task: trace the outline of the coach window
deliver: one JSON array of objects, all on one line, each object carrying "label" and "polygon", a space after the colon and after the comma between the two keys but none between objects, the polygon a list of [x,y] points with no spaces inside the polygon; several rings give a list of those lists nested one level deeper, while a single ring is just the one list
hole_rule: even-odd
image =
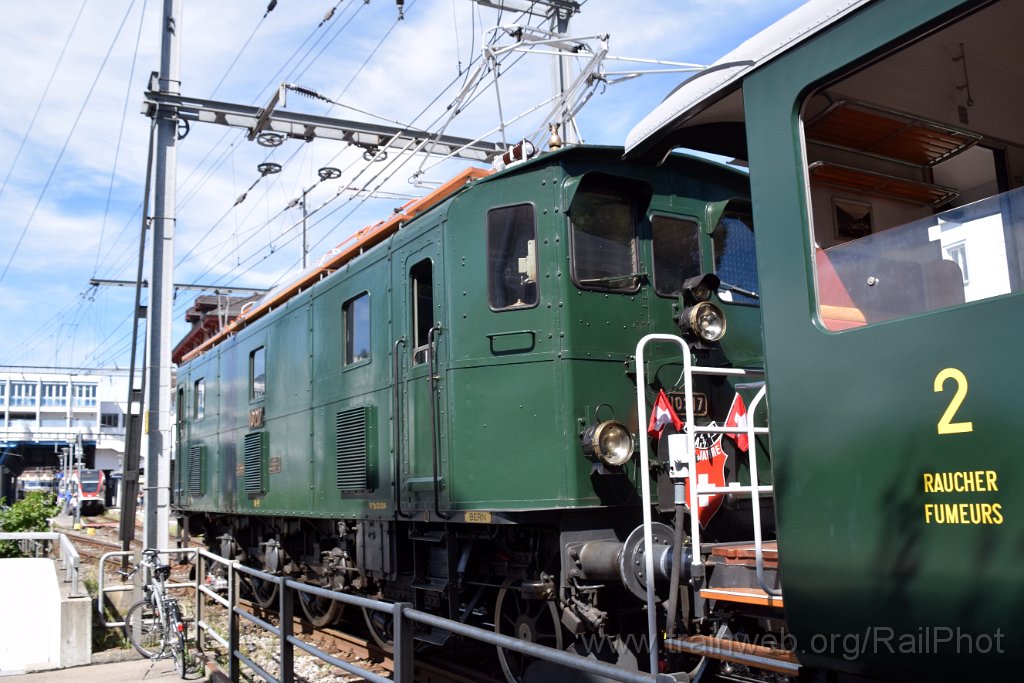
[{"label": "coach window", "polygon": [[265,347],[259,347],[251,352],[249,365],[250,371],[250,400],[254,401],[263,399],[265,394],[266,384]]},{"label": "coach window", "polygon": [[429,332],[434,323],[433,307],[432,262],[428,259],[419,262],[410,268],[410,295],[412,304],[413,360],[414,364],[421,364],[427,362],[428,356]]},{"label": "coach window", "polygon": [[1020,183],[1024,164],[1024,135],[1018,118],[1024,101],[1016,69],[1021,60],[1019,33],[1022,3],[1005,0],[964,15],[858,70],[848,69],[811,93],[801,107],[814,244],[812,259],[820,324],[829,331],[840,331],[996,297],[1024,289],[1024,193]]},{"label": "coach window", "polygon": [[531,204],[494,208],[487,213],[487,225],[488,287],[489,304],[493,311],[532,307],[538,304],[535,210]]},{"label": "coach window", "polygon": [[201,378],[195,381],[194,386],[193,417],[194,421],[199,421],[203,419],[205,414],[205,380]]},{"label": "coach window", "polygon": [[756,263],[753,219],[749,201],[735,200],[728,204],[712,233],[715,273],[720,279],[719,297],[722,301],[736,303],[757,304],[758,278]]},{"label": "coach window", "polygon": [[687,279],[702,273],[699,238],[699,225],[695,221],[659,215],[653,215],[651,219],[654,260],[654,279],[655,289],[658,294],[666,296],[675,296],[682,292],[682,283]]},{"label": "coach window", "polygon": [[369,294],[365,292],[364,293],[348,301],[343,305],[344,333],[345,346],[344,357],[345,366],[370,360],[370,317]]},{"label": "coach window", "polygon": [[637,209],[632,195],[615,188],[611,182],[591,182],[585,177],[571,204],[569,214],[571,229],[572,273],[574,282],[582,289],[622,292],[637,292],[642,276],[638,271],[637,230]]}]

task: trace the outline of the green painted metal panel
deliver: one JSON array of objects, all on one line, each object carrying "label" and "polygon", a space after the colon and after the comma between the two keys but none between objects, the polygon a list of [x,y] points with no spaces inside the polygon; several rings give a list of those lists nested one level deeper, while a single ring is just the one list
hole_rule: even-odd
[{"label": "green painted metal panel", "polygon": [[[1024,609],[1019,569],[1024,558],[1021,505],[1024,471],[1010,445],[1016,415],[1022,411],[1018,374],[1002,360],[1024,332],[1018,294],[833,334],[814,322],[810,232],[797,111],[805,88],[955,5],[955,2],[877,2],[835,28],[750,77],[744,87],[763,302],[781,566],[787,618],[805,663],[871,674],[900,672],[912,677],[974,677],[979,671],[997,678],[1019,670],[1024,646],[1020,615]],[[938,435],[937,423],[950,402],[950,394],[932,391],[936,374],[948,367],[960,369],[969,380],[969,391],[956,416],[974,423],[973,433]],[[991,471],[999,484],[988,491],[930,494],[923,484],[926,473]],[[938,524],[928,518],[927,504],[1001,505],[1001,523]],[[964,637],[956,642],[932,640],[948,633]],[[851,653],[849,643],[864,647]]]}]

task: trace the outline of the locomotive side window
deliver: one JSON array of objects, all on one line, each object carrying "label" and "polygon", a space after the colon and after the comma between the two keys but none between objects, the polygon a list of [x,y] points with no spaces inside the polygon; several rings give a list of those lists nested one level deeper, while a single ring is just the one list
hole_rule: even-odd
[{"label": "locomotive side window", "polygon": [[[839,331],[995,297],[1024,289],[1024,140],[1016,114],[1024,103],[1017,72],[1023,54],[1014,27],[1018,25],[1016,4],[1005,0],[968,15],[859,69],[839,75],[811,94],[803,103],[802,117],[814,245],[813,260],[819,319],[824,329]],[[984,78],[965,71],[967,63],[985,62]],[[973,93],[964,85],[969,76]]]},{"label": "locomotive side window", "polygon": [[682,285],[685,279],[701,274],[699,238],[699,225],[694,221],[654,214],[651,219],[652,231],[652,243],[654,255],[654,282],[656,292],[661,295],[674,296],[682,292]]},{"label": "locomotive side window", "polygon": [[410,298],[412,305],[413,352],[413,364],[421,364],[427,362],[428,356],[429,332],[434,323],[432,273],[432,262],[428,259],[419,262],[410,268]]},{"label": "locomotive side window", "polygon": [[370,360],[370,318],[369,293],[364,293],[350,300],[343,305],[344,333],[345,344],[344,361],[345,365]]},{"label": "locomotive side window", "polygon": [[637,214],[635,205],[630,195],[602,186],[579,189],[573,200],[570,210],[573,281],[581,288],[606,291],[635,292],[639,289],[638,256],[636,242]]},{"label": "locomotive side window", "polygon": [[745,202],[734,201],[729,204],[719,220],[712,234],[715,271],[721,281],[719,293],[723,301],[737,303],[757,303],[758,279],[756,264],[753,219],[750,205]]},{"label": "locomotive side window", "polygon": [[264,397],[266,388],[266,378],[265,347],[260,347],[250,352],[250,361],[249,365],[250,373],[250,400],[260,400]]},{"label": "locomotive side window", "polygon": [[487,213],[487,243],[489,304],[492,310],[504,310],[536,306],[538,302],[535,211],[533,205],[524,204],[493,209]]},{"label": "locomotive side window", "polygon": [[198,422],[203,419],[205,414],[205,379],[202,378],[195,381],[194,386],[193,419]]}]

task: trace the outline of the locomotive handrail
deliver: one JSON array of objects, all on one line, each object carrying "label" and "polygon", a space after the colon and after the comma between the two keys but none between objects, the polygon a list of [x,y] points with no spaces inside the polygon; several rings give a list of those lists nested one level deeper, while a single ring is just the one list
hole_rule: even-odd
[{"label": "locomotive handrail", "polygon": [[[681,337],[665,334],[648,334],[639,341],[636,348],[637,393],[638,420],[642,423],[647,416],[644,350],[648,343],[656,341],[678,344],[682,352],[685,400],[683,433],[670,436],[670,461],[672,452],[671,441],[683,439],[686,467],[685,471],[672,471],[670,476],[681,479],[684,474],[691,478],[690,486],[693,498],[690,515],[692,554],[691,575],[697,581],[703,577],[703,564],[700,553],[699,511],[700,507],[699,494],[718,493],[751,493],[754,505],[759,505],[757,496],[761,493],[772,493],[773,487],[757,485],[755,463],[751,470],[752,486],[699,486],[695,476],[696,464],[695,438],[697,433],[746,434],[754,450],[754,434],[768,434],[768,428],[753,426],[754,409],[764,394],[763,386],[748,413],[750,418],[745,429],[737,427],[702,426],[695,423],[693,399],[693,375],[740,376],[763,375],[765,370],[758,368],[725,368],[693,365],[689,345]],[[647,438],[640,438],[641,469],[645,476],[641,476],[644,534],[645,576],[654,577],[653,542],[650,485],[649,447]],[[646,587],[648,622],[648,636],[652,644],[657,642],[654,583],[651,579]],[[755,532],[755,555],[760,567],[760,515],[757,509],[758,528]],[[650,650],[651,671],[657,670],[657,648],[652,646]],[[763,569],[758,574],[759,580],[763,580]],[[756,452],[752,449],[751,460]]]},{"label": "locomotive handrail", "polygon": [[408,345],[404,336],[395,340],[393,344],[392,370],[393,374],[392,390],[393,406],[393,422],[392,433],[394,457],[393,487],[394,493],[396,514],[404,519],[412,516],[402,511],[401,506],[401,445],[402,405],[401,386],[399,381],[401,358],[399,347]]},{"label": "locomotive handrail", "polygon": [[439,473],[440,445],[438,441],[438,421],[436,403],[439,394],[438,385],[440,378],[438,371],[436,348],[437,339],[442,330],[442,322],[436,322],[430,329],[428,336],[427,350],[428,358],[428,370],[430,378],[430,395],[429,399],[430,409],[432,444],[432,458],[434,511],[436,516],[441,519],[449,519],[451,515],[440,510],[439,493],[440,486]]}]

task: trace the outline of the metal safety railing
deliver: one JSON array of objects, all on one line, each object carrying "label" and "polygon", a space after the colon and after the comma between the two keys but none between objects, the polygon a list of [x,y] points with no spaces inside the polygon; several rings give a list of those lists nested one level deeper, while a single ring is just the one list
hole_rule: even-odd
[{"label": "metal safety railing", "polygon": [[[141,551],[134,551],[114,551],[103,554],[99,560],[97,597],[96,608],[103,625],[108,628],[124,627],[124,621],[108,619],[107,607],[114,607],[109,600],[108,594],[126,592],[138,592],[132,603],[142,598],[143,587],[149,584],[148,567],[143,567],[145,573],[139,579],[140,583],[120,581],[119,585],[107,585],[107,564],[110,560],[129,557],[136,566],[141,558]],[[169,591],[191,590],[197,603],[198,581],[176,582],[168,580],[164,587]],[[182,556],[191,559],[200,551],[196,548],[171,548],[158,550],[159,555]],[[117,609],[111,609],[109,614],[121,614]]]},{"label": "metal safety railing", "polygon": [[[293,666],[296,648],[345,671],[375,683],[387,681],[410,683],[414,680],[414,624],[418,623],[538,659],[625,683],[671,683],[677,680],[669,674],[651,674],[628,670],[558,649],[551,648],[417,610],[411,603],[390,603],[312,586],[284,577],[263,572],[200,549],[198,553],[197,577],[203,577],[218,565],[227,575],[227,597],[198,581],[196,619],[196,645],[201,651],[204,637],[210,637],[228,651],[228,676],[233,683],[241,680],[241,663],[269,683],[295,683]],[[393,673],[390,679],[329,654],[297,637],[294,628],[294,599],[300,592],[387,614],[392,617]],[[239,580],[242,575],[276,585],[278,590],[279,625],[274,625],[239,606]],[[276,636],[279,642],[279,676],[275,677],[241,651],[239,644],[242,619]],[[228,611],[227,634],[219,633],[210,623],[203,597]]]},{"label": "metal safety railing", "polygon": [[84,597],[88,594],[80,592],[80,561],[79,554],[70,540],[65,534],[54,532],[2,532],[0,536],[0,540],[31,541],[58,541],[60,550],[60,568],[66,571],[64,582],[71,584],[69,597]]},{"label": "metal safety railing", "polygon": [[[760,368],[734,368],[699,366],[694,365],[689,345],[681,337],[665,334],[649,334],[638,342],[636,349],[638,419],[642,422],[647,416],[644,350],[651,341],[678,345],[682,354],[685,403],[684,427],[682,433],[669,436],[669,476],[678,482],[685,478],[693,478],[689,483],[692,498],[690,514],[691,526],[690,540],[692,556],[691,575],[698,578],[704,569],[700,548],[700,531],[699,516],[701,496],[724,494],[748,494],[752,497],[756,571],[760,585],[768,594],[779,594],[767,586],[763,576],[763,556],[760,517],[760,495],[773,493],[773,486],[759,485],[756,457],[756,434],[768,434],[768,427],[754,427],[755,411],[765,396],[766,389],[763,382],[758,383],[760,390],[747,409],[746,428],[703,425],[695,424],[693,375],[748,377],[763,377],[765,371]],[[746,434],[749,442],[750,485],[731,484],[723,487],[700,483],[696,475],[696,435],[701,433],[718,434]],[[652,506],[649,477],[644,475],[641,479],[642,487],[646,576],[654,576],[652,553],[646,550],[653,547]],[[656,614],[653,582],[647,582],[648,625],[650,642],[656,642]],[[640,438],[641,467],[643,472],[650,472],[648,438]],[[656,651],[653,647],[650,654],[652,668],[656,664]]]}]

